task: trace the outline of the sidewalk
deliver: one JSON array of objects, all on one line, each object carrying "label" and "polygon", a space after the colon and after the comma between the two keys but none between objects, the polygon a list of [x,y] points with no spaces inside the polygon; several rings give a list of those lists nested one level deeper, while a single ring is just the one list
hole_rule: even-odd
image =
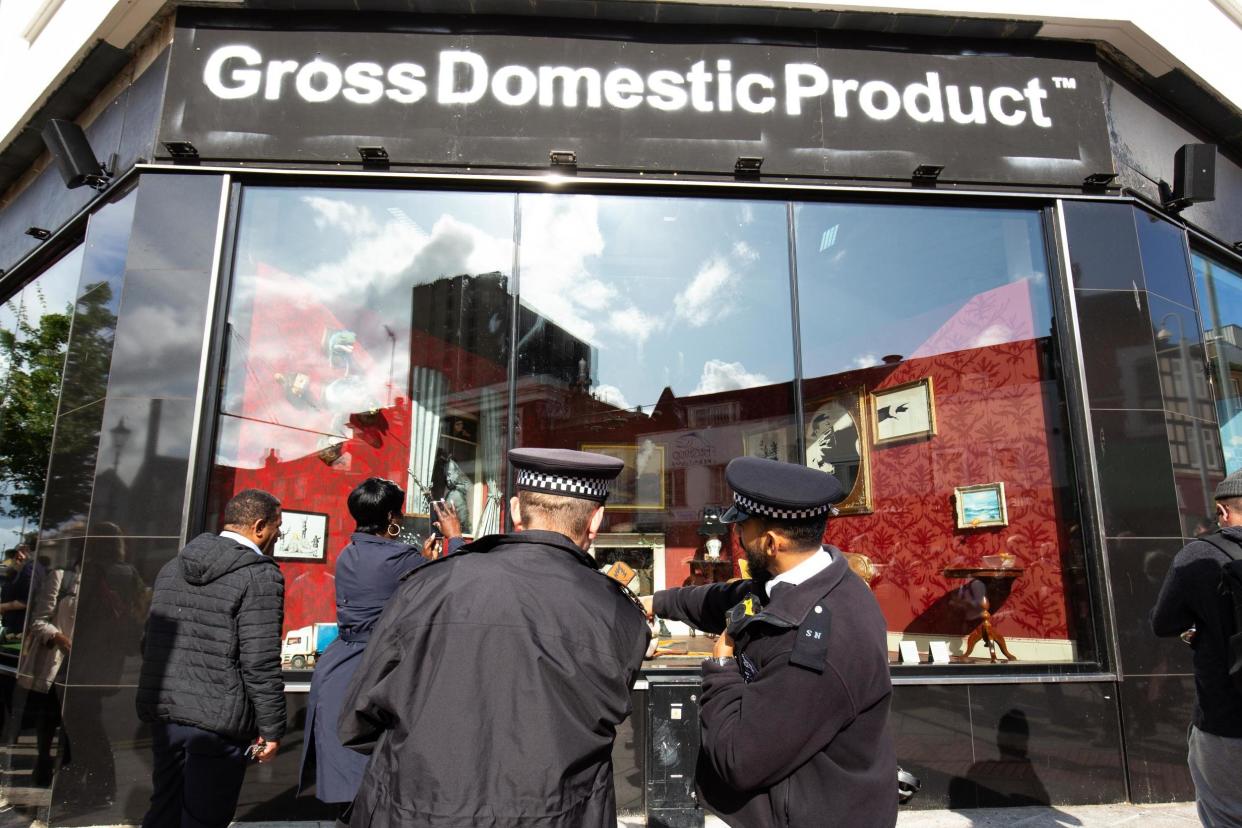
[{"label": "sidewalk", "polygon": [[[1122,825],[1131,828],[1193,828],[1200,825],[1193,802],[1154,805],[1117,805],[1013,808],[952,811],[946,810],[901,810],[898,821],[899,828],[1063,828],[1067,826],[1086,828],[1111,828]],[[233,824],[233,828],[335,828],[332,822],[247,822]],[[645,819],[637,817],[619,819],[618,828],[645,828]],[[704,828],[724,828],[725,824],[709,815]],[[9,815],[0,813],[0,828],[18,828],[16,823],[5,819]],[[30,828],[42,828],[42,823],[36,823]]]}]

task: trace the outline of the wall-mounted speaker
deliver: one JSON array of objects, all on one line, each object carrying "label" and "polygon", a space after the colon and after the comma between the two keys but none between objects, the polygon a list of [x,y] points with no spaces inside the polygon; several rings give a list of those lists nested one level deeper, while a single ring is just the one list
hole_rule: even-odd
[{"label": "wall-mounted speaker", "polygon": [[1175,154],[1174,181],[1170,197],[1166,202],[1179,209],[1194,203],[1212,201],[1215,197],[1215,167],[1217,146],[1213,144],[1187,144],[1180,147]]},{"label": "wall-mounted speaker", "polygon": [[95,185],[106,180],[106,172],[97,158],[82,128],[74,122],[61,119],[50,119],[42,130],[42,139],[55,162],[67,187],[73,189],[87,184]]}]

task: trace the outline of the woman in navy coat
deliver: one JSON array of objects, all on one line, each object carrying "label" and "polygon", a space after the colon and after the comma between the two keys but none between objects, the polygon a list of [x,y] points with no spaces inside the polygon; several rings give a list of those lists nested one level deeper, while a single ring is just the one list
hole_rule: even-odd
[{"label": "woman in navy coat", "polygon": [[[367,757],[342,747],[337,736],[337,724],[344,695],[365,650],[372,628],[406,573],[426,562],[420,549],[395,539],[401,530],[400,521],[405,494],[393,481],[371,477],[352,490],[346,504],[357,526],[348,543],[336,561],[335,586],[339,636],[316,662],[308,703],[301,773],[302,787],[306,787],[313,766],[316,798],[326,803],[346,805],[354,800],[367,763]],[[437,509],[438,524],[448,538],[448,551],[454,551],[461,541],[455,513]]]}]

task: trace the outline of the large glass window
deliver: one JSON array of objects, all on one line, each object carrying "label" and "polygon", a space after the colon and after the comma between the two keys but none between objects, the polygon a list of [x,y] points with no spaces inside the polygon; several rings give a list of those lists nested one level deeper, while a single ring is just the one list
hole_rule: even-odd
[{"label": "large glass window", "polygon": [[[1201,453],[1212,462],[1223,453],[1225,467],[1223,473],[1231,474],[1242,469],[1242,268],[1236,264],[1230,266],[1194,251],[1191,257],[1204,333],[1203,337],[1210,366],[1215,393],[1216,418],[1219,425],[1219,449],[1213,434],[1188,434],[1186,452],[1199,451],[1193,439],[1207,440]],[[1174,331],[1171,346],[1187,339],[1185,334]],[[1207,389],[1199,389],[1199,399],[1210,400]],[[1220,469],[1210,469],[1215,477],[1221,476]],[[1196,332],[1187,332],[1192,340],[1197,339]]]},{"label": "large glass window", "polygon": [[[797,461],[793,387],[794,370],[785,203],[692,199],[538,195],[521,197],[520,302],[518,362],[520,445],[582,449],[614,455],[627,463],[608,506],[596,557],[606,564],[622,556],[639,573],[632,585],[640,592],[727,579],[737,572],[727,531],[713,517],[732,502],[723,471],[729,460],[744,453]],[[689,642],[675,641],[668,649],[689,649]],[[688,632],[674,624],[669,633]]]},{"label": "large glass window", "polygon": [[[839,478],[850,493],[826,534],[873,588],[888,620],[894,661],[903,643],[927,663],[933,652],[951,664],[1092,661],[1095,657],[1041,217],[1040,211],[551,193],[519,194],[249,188],[243,198],[228,319],[226,369],[209,514],[213,527],[224,498],[249,485],[270,489],[286,504],[287,637],[302,639],[333,619],[332,564],[352,529],[344,498],[363,477],[381,474],[405,485],[408,537],[425,534],[428,496],[455,501],[471,537],[502,530],[510,482],[502,461],[506,445],[563,447],[608,453],[625,463],[593,552],[601,567],[627,574],[636,592],[723,580],[743,574],[741,549],[715,517],[732,501],[723,470],[730,459],[746,454],[811,465]],[[670,623],[661,632],[661,652],[692,657],[711,648],[696,632]]]},{"label": "large glass window", "polygon": [[988,642],[1024,663],[1087,659],[1082,554],[1056,363],[1054,330],[1040,216],[1037,211],[878,205],[804,204],[797,208],[796,226],[806,463],[838,475],[852,492],[828,527],[828,540],[849,554],[871,584],[888,620],[891,651],[910,641],[923,659],[944,643],[953,662],[991,661]]},{"label": "large glass window", "polygon": [[412,541],[428,533],[428,497],[456,504],[467,536],[500,532],[511,308],[514,197],[510,195],[344,190],[251,189],[244,192],[227,329],[226,368],[208,519],[213,528],[226,498],[243,488],[258,487],[274,493],[283,502],[285,536],[275,549],[286,574],[286,667],[313,667],[315,648],[300,647],[305,641],[330,640],[316,625],[335,623],[332,565],[355,527],[345,504],[349,491],[371,475],[392,479],[407,491],[405,536]]},{"label": "large glass window", "polygon": [[1,661],[13,663],[20,648],[32,587],[43,567],[36,558],[38,532],[73,312],[84,250],[79,245],[0,305],[0,542],[4,551],[0,565],[0,620],[3,626],[0,642]]}]

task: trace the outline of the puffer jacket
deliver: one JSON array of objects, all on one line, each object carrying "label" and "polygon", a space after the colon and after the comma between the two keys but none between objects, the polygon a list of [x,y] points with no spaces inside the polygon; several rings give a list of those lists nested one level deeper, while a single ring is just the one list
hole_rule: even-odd
[{"label": "puffer jacket", "polygon": [[143,661],[136,703],[139,718],[148,722],[173,722],[196,726],[242,742],[259,736],[278,741],[287,729],[280,654],[284,585],[283,575],[274,560],[228,538],[206,532],[193,539],[157,576],[143,642]]}]

